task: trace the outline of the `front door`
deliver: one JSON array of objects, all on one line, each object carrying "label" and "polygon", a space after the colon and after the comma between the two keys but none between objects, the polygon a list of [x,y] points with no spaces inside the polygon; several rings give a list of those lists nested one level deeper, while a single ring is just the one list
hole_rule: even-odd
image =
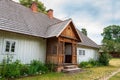
[{"label": "front door", "polygon": [[65,43],[65,63],[72,63],[72,44],[70,43]]}]

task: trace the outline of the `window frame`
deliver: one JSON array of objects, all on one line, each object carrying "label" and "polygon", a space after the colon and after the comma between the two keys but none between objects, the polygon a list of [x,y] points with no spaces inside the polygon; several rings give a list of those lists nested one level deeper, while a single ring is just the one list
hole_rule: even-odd
[{"label": "window frame", "polygon": [[79,56],[85,56],[85,50],[79,50]]},{"label": "window frame", "polygon": [[[16,49],[17,51],[16,47],[17,49],[17,41],[16,40],[8,39],[4,39],[3,50],[3,54],[16,54]],[[7,41],[11,43],[10,44],[9,51],[7,53],[6,48],[6,43]],[[14,43],[15,41],[15,45],[14,52],[10,51],[12,50],[12,43]]]}]

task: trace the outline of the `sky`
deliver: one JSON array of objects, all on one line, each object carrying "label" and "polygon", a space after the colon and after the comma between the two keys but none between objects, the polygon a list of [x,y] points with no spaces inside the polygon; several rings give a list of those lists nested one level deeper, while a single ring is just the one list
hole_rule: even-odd
[{"label": "sky", "polygon": [[[53,9],[54,11],[54,17],[58,18],[62,20],[65,20],[70,18],[74,21],[73,22],[78,29],[81,30],[81,28],[86,28],[88,35],[88,37],[98,44],[100,45],[102,40],[102,38],[101,33],[102,33],[104,28],[110,25],[120,25],[120,0],[40,0],[46,7],[47,11],[49,9]],[[19,0],[15,0],[13,1],[17,1]]]}]

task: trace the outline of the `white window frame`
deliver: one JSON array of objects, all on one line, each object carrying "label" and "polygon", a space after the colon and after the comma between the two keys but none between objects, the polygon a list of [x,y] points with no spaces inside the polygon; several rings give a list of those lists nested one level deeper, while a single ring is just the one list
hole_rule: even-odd
[{"label": "white window frame", "polygon": [[[16,40],[8,39],[4,39],[3,50],[3,54],[16,54],[17,42]],[[9,52],[6,52],[6,42],[9,41],[10,43],[10,45]],[[14,52],[11,51],[12,43],[15,42],[15,47]]]},{"label": "white window frame", "polygon": [[[79,56],[85,56],[85,50],[79,50]],[[80,52],[81,52],[81,53],[80,54]]]}]

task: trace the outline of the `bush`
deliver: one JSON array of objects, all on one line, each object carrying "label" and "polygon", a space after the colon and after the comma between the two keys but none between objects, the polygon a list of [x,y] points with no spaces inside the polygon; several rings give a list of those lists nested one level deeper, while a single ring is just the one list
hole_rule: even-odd
[{"label": "bush", "polygon": [[4,60],[3,62],[2,69],[1,73],[2,77],[10,78],[19,77],[20,75],[20,68],[21,64],[19,60],[17,60],[14,62],[8,63]]},{"label": "bush", "polygon": [[109,60],[110,62],[111,56],[107,53],[102,53],[99,58],[99,63],[105,66],[109,65]]},{"label": "bush", "polygon": [[54,72],[55,70],[56,65],[52,63],[47,63],[46,66],[50,72]]},{"label": "bush", "polygon": [[94,60],[95,59],[91,59],[88,61],[84,61],[79,64],[79,67],[85,68],[89,68],[93,67],[100,66],[100,63],[99,62]]},{"label": "bush", "polygon": [[7,60],[4,59],[2,65],[1,67],[0,65],[0,77],[5,78],[14,78],[22,76],[25,76],[39,74],[43,74],[49,71],[48,70],[48,68],[44,65],[46,64],[44,64],[39,61],[35,60],[31,61],[32,62],[28,65],[24,64],[21,64],[19,60],[17,60],[14,62],[9,62],[8,64]]},{"label": "bush", "polygon": [[23,76],[27,76],[28,75],[29,67],[28,65],[22,64],[20,68],[20,75]]},{"label": "bush", "polygon": [[94,66],[99,66],[99,64],[100,66],[99,61],[92,59],[90,59],[89,62],[91,64]]},{"label": "bush", "polygon": [[80,63],[79,66],[80,67],[85,68],[88,64],[88,62],[84,61]]},{"label": "bush", "polygon": [[32,61],[31,62],[29,68],[28,74],[32,75],[37,74],[43,74],[47,72],[48,72],[48,68],[42,63],[40,61],[34,60]]}]

